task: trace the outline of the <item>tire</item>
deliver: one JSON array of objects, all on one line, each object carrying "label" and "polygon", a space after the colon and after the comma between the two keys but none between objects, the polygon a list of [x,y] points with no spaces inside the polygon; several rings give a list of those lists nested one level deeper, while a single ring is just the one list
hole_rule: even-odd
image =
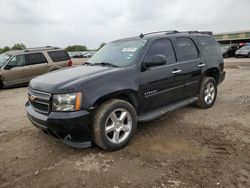
[{"label": "tire", "polygon": [[3,89],[4,87],[3,82],[0,78],[0,89]]},{"label": "tire", "polygon": [[198,99],[196,103],[196,105],[200,108],[205,109],[209,108],[213,106],[216,100],[217,96],[217,83],[214,78],[210,77],[205,77],[202,82],[199,93],[198,94]]},{"label": "tire", "polygon": [[[92,138],[96,145],[97,145],[105,150],[109,151],[113,151],[118,150],[126,146],[134,135],[137,125],[137,117],[136,112],[133,106],[127,102],[122,100],[115,99],[111,99],[102,104],[97,110],[94,117],[94,121],[92,129]],[[123,120],[120,120],[123,118],[120,116],[124,116]]]}]

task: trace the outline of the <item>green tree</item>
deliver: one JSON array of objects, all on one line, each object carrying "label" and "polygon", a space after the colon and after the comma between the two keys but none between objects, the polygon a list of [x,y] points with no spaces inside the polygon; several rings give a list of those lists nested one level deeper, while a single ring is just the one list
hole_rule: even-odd
[{"label": "green tree", "polygon": [[10,49],[13,50],[22,50],[26,48],[26,46],[22,43],[16,43],[18,44],[14,44],[14,46]]},{"label": "green tree", "polygon": [[86,46],[84,45],[75,45],[71,46],[68,46],[66,49],[66,51],[70,52],[77,51],[87,51],[88,50]]},{"label": "green tree", "polygon": [[0,49],[0,53],[3,53],[10,50],[10,47],[6,46],[4,48]]},{"label": "green tree", "polygon": [[107,44],[104,42],[102,42],[99,47],[98,50],[99,50],[104,46]]}]

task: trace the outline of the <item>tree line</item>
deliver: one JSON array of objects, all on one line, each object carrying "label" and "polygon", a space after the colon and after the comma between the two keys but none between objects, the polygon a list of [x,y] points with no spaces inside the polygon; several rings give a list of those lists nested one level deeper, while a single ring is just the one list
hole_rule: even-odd
[{"label": "tree line", "polygon": [[[6,51],[15,50],[21,50],[26,49],[26,46],[22,43],[16,43],[18,44],[14,44],[12,47],[6,46],[4,48],[0,48],[0,54],[6,52]],[[64,49],[69,52],[78,51],[87,51],[91,49],[89,49],[84,45],[71,45],[73,46],[69,46]],[[101,48],[105,45],[106,45],[105,41],[104,43],[103,41],[96,50],[102,49]]]},{"label": "tree line", "polygon": [[26,46],[22,43],[16,43],[18,44],[14,44],[12,47],[6,46],[4,48],[0,48],[0,53],[3,53],[7,51],[14,50],[22,50],[26,48]]}]

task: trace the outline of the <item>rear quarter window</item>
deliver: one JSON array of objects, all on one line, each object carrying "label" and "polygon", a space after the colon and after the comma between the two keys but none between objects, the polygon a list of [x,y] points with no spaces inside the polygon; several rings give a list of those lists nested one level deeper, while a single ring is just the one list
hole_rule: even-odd
[{"label": "rear quarter window", "polygon": [[215,55],[221,55],[222,53],[222,52],[219,45],[216,40],[211,37],[202,36],[198,36],[197,38],[199,42],[202,47],[202,48],[206,55],[210,56]]},{"label": "rear quarter window", "polygon": [[62,50],[63,51],[54,51],[48,52],[48,54],[52,60],[53,62],[57,62],[70,60],[70,58],[67,52],[66,52]]}]

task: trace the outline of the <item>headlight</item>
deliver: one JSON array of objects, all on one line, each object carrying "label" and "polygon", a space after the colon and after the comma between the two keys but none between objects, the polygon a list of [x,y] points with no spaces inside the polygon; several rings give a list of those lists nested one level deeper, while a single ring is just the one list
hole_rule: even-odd
[{"label": "headlight", "polygon": [[54,95],[53,98],[52,111],[64,111],[62,112],[69,111],[77,111],[81,109],[82,95],[82,93],[80,92],[76,93],[66,94],[62,94]]}]

